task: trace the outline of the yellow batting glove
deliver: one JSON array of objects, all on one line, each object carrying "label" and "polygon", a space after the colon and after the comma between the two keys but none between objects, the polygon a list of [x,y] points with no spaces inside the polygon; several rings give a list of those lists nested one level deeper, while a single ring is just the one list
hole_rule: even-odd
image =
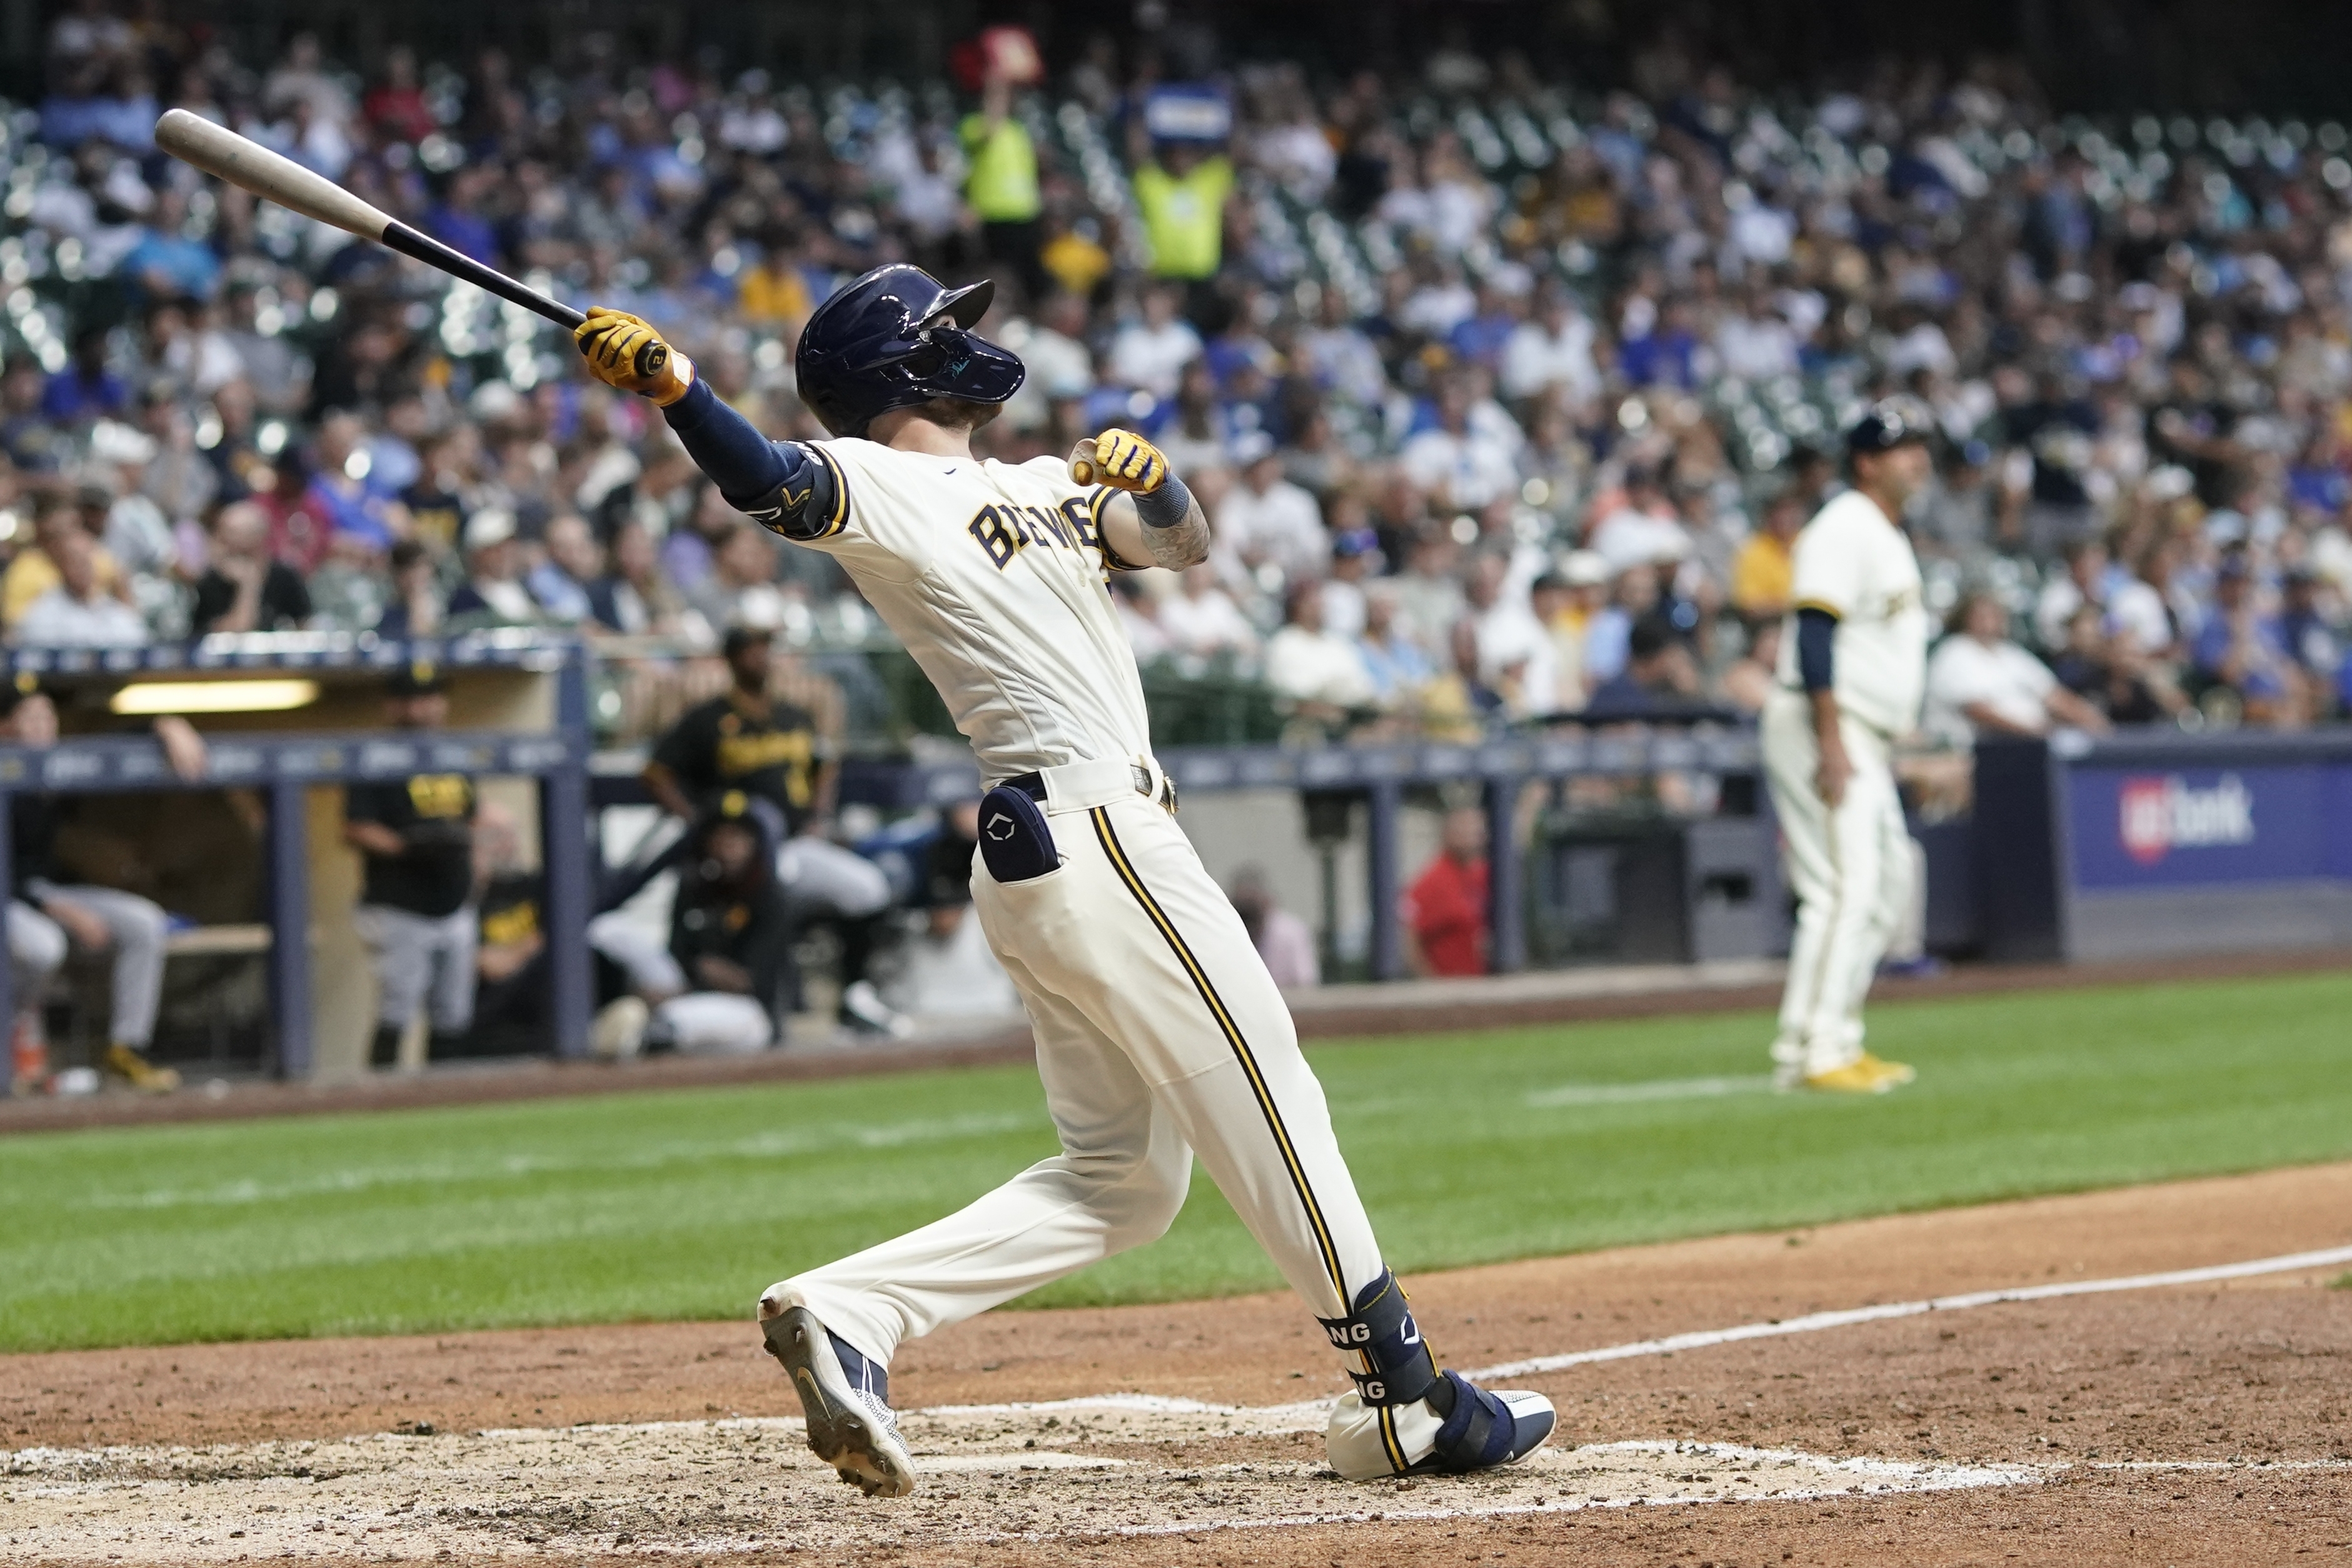
[{"label": "yellow batting glove", "polygon": [[1100,484],[1138,494],[1150,494],[1171,477],[1170,466],[1160,450],[1139,435],[1113,427],[1089,441],[1081,441],[1072,454],[1069,469],[1074,481],[1081,485]]},{"label": "yellow batting glove", "polygon": [[573,334],[592,376],[607,385],[645,395],[662,407],[676,403],[691,386],[695,374],[691,360],[671,349],[655,328],[636,316],[604,307],[593,307]]}]

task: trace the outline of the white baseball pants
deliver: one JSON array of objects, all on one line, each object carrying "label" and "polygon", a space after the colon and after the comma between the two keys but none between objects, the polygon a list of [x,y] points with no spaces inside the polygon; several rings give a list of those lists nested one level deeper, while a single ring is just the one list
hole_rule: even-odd
[{"label": "white baseball pants", "polygon": [[1038,1066],[1063,1149],[962,1210],[908,1235],[778,1284],[769,1295],[795,1291],[826,1326],[867,1356],[887,1364],[899,1342],[969,1317],[1162,1234],[1181,1208],[1195,1152],[1255,1238],[1319,1317],[1344,1316],[1354,1293],[1381,1272],[1381,1254],[1333,1134],[1321,1089],[1302,1057],[1288,1011],[1230,904],[1172,817],[1136,789],[1125,762],[1049,769],[1045,813],[1062,864],[1037,879],[999,885],[975,858],[973,900],[992,946],[1021,994],[1035,1030]]},{"label": "white baseball pants", "polygon": [[1832,810],[1817,792],[1819,748],[1807,700],[1800,693],[1779,689],[1767,701],[1760,722],[1762,756],[1785,847],[1785,866],[1799,905],[1773,1058],[1810,1075],[1834,1069],[1859,1058],[1864,1047],[1863,1005],[1878,963],[1911,902],[1915,855],[1902,815],[1886,737],[1848,715],[1840,730],[1853,772],[1840,805]]}]

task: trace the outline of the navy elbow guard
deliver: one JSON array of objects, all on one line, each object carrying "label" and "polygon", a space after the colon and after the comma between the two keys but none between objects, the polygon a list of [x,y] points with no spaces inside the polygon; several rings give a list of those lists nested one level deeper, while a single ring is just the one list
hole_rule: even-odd
[{"label": "navy elbow guard", "polygon": [[842,491],[831,462],[814,448],[798,442],[776,442],[772,447],[783,465],[784,474],[766,494],[746,501],[730,500],[738,510],[769,530],[789,540],[805,542],[824,537],[836,530],[842,521]]},{"label": "navy elbow guard", "polygon": [[1797,612],[1798,668],[1801,687],[1808,692],[1833,689],[1833,652],[1837,618],[1826,610],[1806,607]]}]

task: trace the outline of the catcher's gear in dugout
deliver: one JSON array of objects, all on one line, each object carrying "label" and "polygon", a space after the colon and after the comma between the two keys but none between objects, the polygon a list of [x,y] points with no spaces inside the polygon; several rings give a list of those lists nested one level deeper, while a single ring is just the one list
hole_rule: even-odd
[{"label": "catcher's gear in dugout", "polygon": [[869,272],[831,296],[813,313],[802,335],[795,360],[799,395],[836,437],[863,437],[869,423],[883,413],[942,398],[1001,405],[1022,386],[1026,369],[1015,354],[970,331],[988,310],[994,289],[990,280],[950,290],[917,266],[893,263]]},{"label": "catcher's gear in dugout", "polygon": [[573,334],[592,376],[606,384],[646,396],[665,408],[683,397],[692,384],[696,372],[689,359],[669,348],[655,327],[635,315],[601,306],[592,308]]}]

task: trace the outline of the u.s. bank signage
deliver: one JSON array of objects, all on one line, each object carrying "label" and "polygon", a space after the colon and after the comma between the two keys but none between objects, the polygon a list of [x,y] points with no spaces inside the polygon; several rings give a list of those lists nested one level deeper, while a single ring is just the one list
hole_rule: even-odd
[{"label": "u.s. bank signage", "polygon": [[2135,861],[2147,867],[2160,864],[2176,848],[2201,848],[2254,844],[2256,837],[2252,794],[2240,774],[2230,772],[2210,787],[2198,788],[2179,773],[2127,778],[2118,789],[2117,834],[2124,851]]},{"label": "u.s. bank signage", "polygon": [[2071,770],[2068,782],[2070,842],[2076,887],[2089,890],[2301,880],[2352,875],[2347,855],[2347,813],[2352,813],[2352,770],[2340,765],[2294,764],[2167,770],[2083,766]]}]

